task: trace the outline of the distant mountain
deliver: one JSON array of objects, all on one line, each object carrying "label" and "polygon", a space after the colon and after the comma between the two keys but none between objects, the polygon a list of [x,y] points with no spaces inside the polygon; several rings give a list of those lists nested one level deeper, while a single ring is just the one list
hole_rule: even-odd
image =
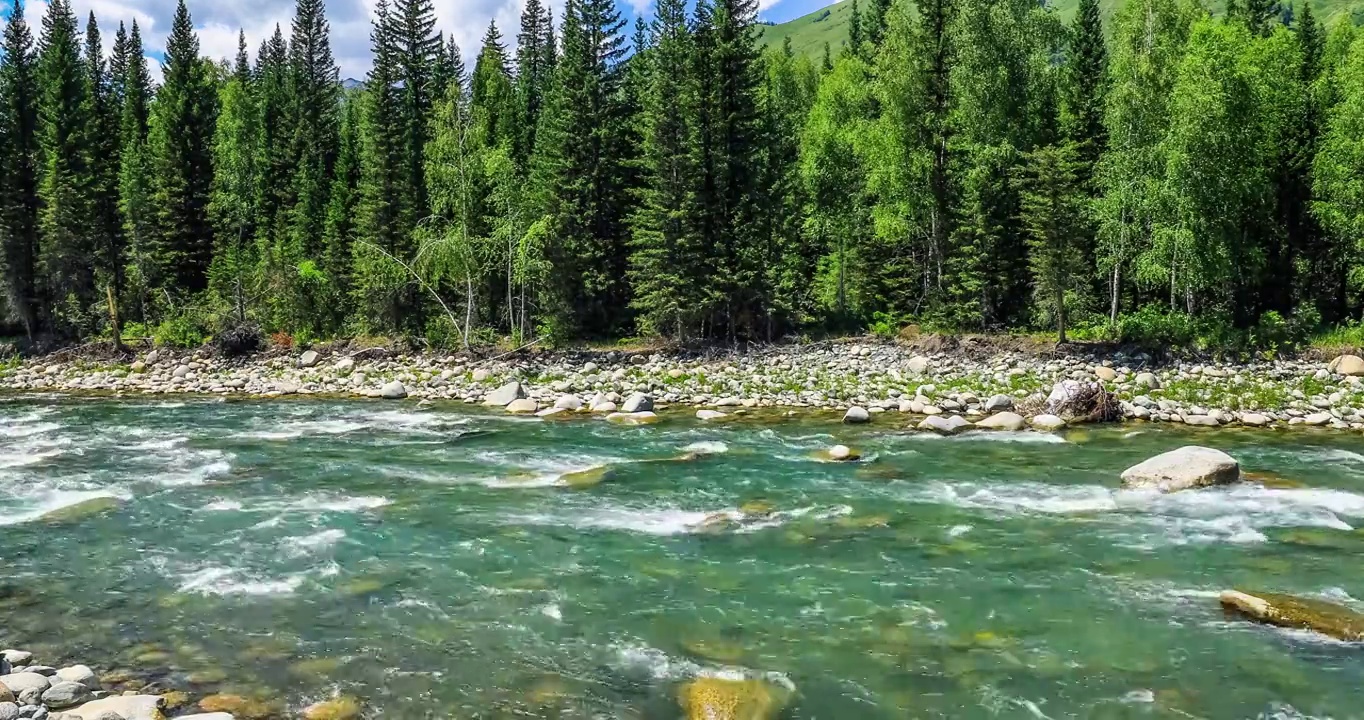
[{"label": "distant mountain", "polygon": [[352,78],[346,78],[340,81],[344,90],[352,90],[360,87],[364,84],[362,81]]},{"label": "distant mountain", "polygon": [[[828,43],[835,57],[846,42],[852,6],[851,0],[844,0],[784,23],[760,25],[759,40],[761,44],[780,48],[784,37],[790,37],[794,52],[818,59],[822,57],[824,43]],[[1329,24],[1334,17],[1343,13],[1355,14],[1357,24],[1364,13],[1364,0],[1313,0],[1313,9],[1318,19]],[[1052,0],[1051,4],[1066,22],[1072,18],[1079,4],[1078,0]],[[1124,4],[1125,0],[1100,0],[1101,10],[1106,20],[1111,19],[1116,10]],[[1224,5],[1223,0],[1210,0],[1209,5],[1218,13]],[[861,1],[863,13],[870,3]]]}]

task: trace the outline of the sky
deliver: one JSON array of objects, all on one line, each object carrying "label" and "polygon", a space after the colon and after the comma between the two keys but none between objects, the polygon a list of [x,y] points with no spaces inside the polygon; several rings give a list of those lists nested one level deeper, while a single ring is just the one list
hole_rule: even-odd
[{"label": "sky", "polygon": [[[186,0],[205,56],[216,59],[235,57],[239,28],[245,31],[252,58],[260,44],[279,23],[287,39],[295,0]],[[154,77],[160,79],[160,63],[177,0],[70,0],[83,29],[87,14],[93,10],[99,23],[107,57],[119,22],[137,19]],[[435,0],[437,28],[455,39],[469,60],[476,52],[490,19],[495,20],[508,47],[513,47],[524,0]],[[343,78],[363,79],[371,65],[370,32],[375,0],[326,0],[327,16],[330,22],[332,49]],[[826,5],[826,0],[760,0],[762,20],[783,22]],[[652,0],[617,0],[633,25],[635,15],[651,15]],[[25,13],[36,38],[47,3],[43,0],[28,0]],[[0,15],[8,16],[11,0],[0,0]],[[547,0],[554,7],[557,23],[563,1]]]}]

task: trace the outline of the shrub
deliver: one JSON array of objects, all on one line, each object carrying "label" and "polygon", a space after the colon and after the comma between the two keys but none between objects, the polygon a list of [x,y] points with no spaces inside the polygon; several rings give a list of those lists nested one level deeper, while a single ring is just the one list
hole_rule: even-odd
[{"label": "shrub", "polygon": [[282,331],[278,331],[270,335],[270,342],[272,346],[285,349],[291,348],[294,344],[294,339],[289,333]]},{"label": "shrub", "polygon": [[187,314],[181,314],[165,320],[158,325],[153,334],[155,345],[182,348],[194,348],[202,346],[205,341],[205,335],[199,324]]}]

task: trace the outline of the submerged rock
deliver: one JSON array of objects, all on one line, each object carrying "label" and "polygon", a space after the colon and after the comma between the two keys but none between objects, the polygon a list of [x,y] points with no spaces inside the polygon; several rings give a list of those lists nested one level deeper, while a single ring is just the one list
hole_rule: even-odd
[{"label": "submerged rock", "polygon": [[704,409],[696,411],[696,417],[703,421],[710,421],[719,420],[728,417],[726,413],[714,410]]},{"label": "submerged rock", "polygon": [[578,489],[591,487],[600,483],[609,476],[612,468],[608,465],[600,465],[582,470],[566,473],[560,476],[560,480],[570,487]]},{"label": "submerged rock", "polygon": [[861,456],[860,452],[847,446],[839,444],[831,447],[827,450],[821,453],[822,459],[839,462],[849,462],[858,460]]},{"label": "submerged rock", "polygon": [[217,694],[203,698],[199,703],[199,708],[209,712],[226,712],[241,720],[261,720],[272,717],[277,714],[278,709],[276,705],[257,699],[234,694]]},{"label": "submerged rock", "polygon": [[1219,597],[1219,603],[1226,609],[1256,621],[1281,627],[1311,630],[1341,640],[1353,642],[1364,641],[1364,615],[1345,607],[1324,601],[1274,593],[1251,593],[1235,590],[1224,590]]},{"label": "submerged rock", "polygon": [[163,702],[161,697],[154,695],[126,695],[124,696],[113,696],[88,702],[66,711],[67,713],[81,717],[95,719],[105,713],[115,713],[124,720],[165,720],[161,709]]},{"label": "submerged rock", "polygon": [[1122,472],[1123,487],[1131,489],[1153,489],[1166,492],[1237,482],[1240,476],[1239,465],[1235,459],[1220,450],[1197,446],[1186,446],[1153,457]]},{"label": "submerged rock", "polygon": [[352,720],[360,716],[361,708],[359,701],[352,697],[342,696],[310,705],[302,711],[303,720]]},{"label": "submerged rock", "polygon": [[639,412],[613,412],[607,415],[606,420],[614,423],[628,425],[639,425],[652,424],[656,423],[660,420],[659,416],[651,411],[643,411]]},{"label": "submerged rock", "polygon": [[738,680],[706,677],[702,677],[682,685],[679,698],[687,720],[772,720],[778,717],[790,699],[791,691],[763,680],[751,679]]},{"label": "submerged rock", "polygon": [[120,498],[104,496],[92,498],[61,508],[56,509],[42,515],[39,520],[43,522],[57,524],[77,522],[116,509],[121,503]]}]

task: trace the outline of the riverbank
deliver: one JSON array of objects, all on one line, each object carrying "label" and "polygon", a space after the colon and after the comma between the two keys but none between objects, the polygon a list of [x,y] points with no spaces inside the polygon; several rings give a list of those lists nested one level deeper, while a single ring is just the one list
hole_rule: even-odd
[{"label": "riverbank", "polygon": [[[33,358],[0,370],[0,390],[148,394],[199,394],[270,397],[297,395],[455,401],[503,407],[519,413],[594,411],[605,414],[638,410],[696,408],[711,420],[758,408],[849,413],[848,420],[920,425],[940,431],[961,423],[920,422],[927,417],[959,415],[970,424],[1007,410],[1043,429],[1052,428],[1059,383],[1069,383],[1064,392],[1098,384],[1111,393],[1124,419],[1206,426],[1240,425],[1258,427],[1297,425],[1364,430],[1364,361],[1352,355],[1325,362],[1298,359],[1228,363],[1160,362],[1143,353],[1040,355],[1023,351],[968,352],[961,349],[930,353],[893,344],[840,342],[767,347],[745,352],[542,352],[487,359],[464,354],[398,354],[381,349],[280,352],[243,358],[223,358],[206,349],[196,351],[150,350],[126,362],[52,356]],[[647,396],[645,402],[627,402],[636,394]]]}]

